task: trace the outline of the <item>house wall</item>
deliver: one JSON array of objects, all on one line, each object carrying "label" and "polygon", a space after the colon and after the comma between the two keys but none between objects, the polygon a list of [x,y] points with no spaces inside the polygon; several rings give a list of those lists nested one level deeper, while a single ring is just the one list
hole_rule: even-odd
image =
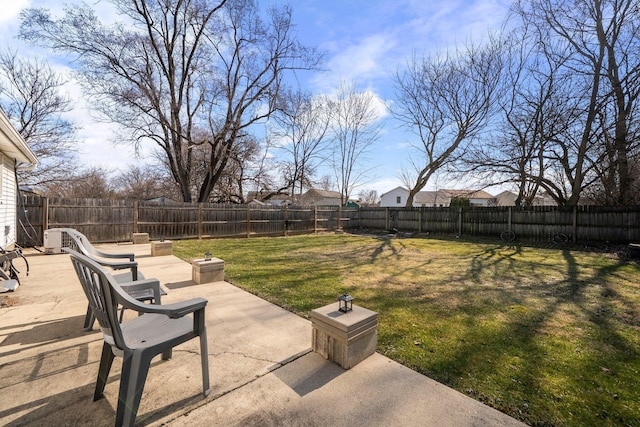
[{"label": "house wall", "polygon": [[471,198],[470,200],[470,204],[473,206],[481,206],[485,207],[489,206],[489,200],[491,199],[481,198]]},{"label": "house wall", "polygon": [[14,164],[12,160],[0,152],[0,247],[7,248],[15,244],[16,240],[16,184],[14,172]]},{"label": "house wall", "polygon": [[[405,206],[409,193],[406,189],[396,188],[382,195],[381,198],[380,207],[396,207],[400,208]],[[400,197],[400,201],[398,204],[398,197]]]}]

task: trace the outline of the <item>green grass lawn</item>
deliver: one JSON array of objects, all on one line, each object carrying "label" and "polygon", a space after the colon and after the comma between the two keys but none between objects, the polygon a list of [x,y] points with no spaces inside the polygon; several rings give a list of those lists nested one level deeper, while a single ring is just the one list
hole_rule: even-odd
[{"label": "green grass lawn", "polygon": [[486,241],[472,242],[442,238],[394,238],[328,234],[279,238],[234,239],[174,242],[174,254],[186,260],[201,258],[206,250],[224,260],[226,280],[306,318],[312,309],[334,302],[340,293],[347,292],[355,298],[355,303],[379,313],[378,352],[434,379],[531,425],[585,426],[600,425],[640,426],[640,267],[638,263],[621,261],[615,256],[563,249],[533,247]]}]

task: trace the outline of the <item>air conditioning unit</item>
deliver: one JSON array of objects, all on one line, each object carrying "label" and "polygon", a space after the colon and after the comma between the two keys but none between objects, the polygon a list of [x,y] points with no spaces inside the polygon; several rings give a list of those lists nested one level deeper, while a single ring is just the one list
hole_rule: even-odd
[{"label": "air conditioning unit", "polygon": [[47,254],[59,254],[63,252],[61,250],[62,246],[62,230],[51,229],[44,231],[44,249]]}]

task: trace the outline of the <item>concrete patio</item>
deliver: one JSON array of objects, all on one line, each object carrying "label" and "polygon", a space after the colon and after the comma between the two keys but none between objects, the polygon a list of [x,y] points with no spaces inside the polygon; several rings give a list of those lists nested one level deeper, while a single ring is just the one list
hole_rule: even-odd
[{"label": "concrete patio", "polygon": [[[208,298],[207,321],[212,392],[206,399],[202,394],[198,340],[193,340],[174,349],[173,358],[168,361],[154,360],[147,379],[137,420],[138,425],[190,426],[194,425],[323,426],[390,426],[519,426],[524,424],[376,353],[348,371],[311,351],[311,322],[286,311],[226,282],[195,285],[191,280],[191,265],[171,255],[150,257],[150,244],[136,245],[103,245],[100,249],[109,252],[135,252],[142,272],[148,277],[158,278],[169,293],[162,301],[168,303],[195,297]],[[27,278],[20,260],[15,263],[21,271],[22,285],[11,296],[17,304],[0,310],[0,426],[110,426],[114,424],[121,362],[115,360],[105,392],[105,399],[92,402],[103,336],[98,329],[87,333],[82,328],[87,303],[68,256],[63,254],[47,255],[29,252],[28,259],[32,270]],[[214,254],[223,259],[225,254]]]}]

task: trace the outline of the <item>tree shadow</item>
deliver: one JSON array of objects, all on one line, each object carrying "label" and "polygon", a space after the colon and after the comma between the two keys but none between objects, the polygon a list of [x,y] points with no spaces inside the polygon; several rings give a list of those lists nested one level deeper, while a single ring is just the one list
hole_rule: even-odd
[{"label": "tree shadow", "polygon": [[101,399],[95,402],[92,401],[94,387],[92,383],[63,392],[30,401],[0,412],[0,418],[5,426],[22,426],[59,425],[96,427],[105,426],[112,426],[115,418],[115,411],[106,399]]},{"label": "tree shadow", "polygon": [[[540,415],[557,413],[563,396],[549,394],[547,375],[552,371],[557,375],[567,375],[566,381],[576,381],[580,384],[597,384],[603,373],[612,371],[607,366],[637,362],[640,349],[620,332],[619,326],[609,311],[602,313],[601,304],[594,304],[594,287],[603,285],[604,293],[612,298],[616,293],[607,286],[607,278],[620,268],[620,264],[597,269],[588,277],[570,250],[559,252],[564,261],[564,275],[553,282],[541,276],[538,284],[509,287],[494,286],[483,291],[491,296],[494,306],[486,305],[479,314],[458,309],[450,314],[467,319],[468,324],[460,325],[461,334],[457,342],[452,343],[448,357],[433,358],[434,362],[426,364],[423,373],[454,388],[465,389],[468,384],[481,384],[486,381],[503,381],[501,388],[521,397],[521,402],[505,402],[501,396],[490,395],[474,388],[467,388],[467,394],[527,423],[545,425],[569,422],[579,425],[586,422],[597,424],[602,417],[611,418],[615,412],[616,421],[631,424],[640,420],[630,407],[611,399],[592,399],[593,418],[572,418],[574,414],[565,414],[559,420],[553,415]],[[601,343],[611,348],[576,348],[578,356],[565,361],[554,360],[553,345],[567,345],[572,336],[563,342],[562,337],[549,337],[549,322],[559,321],[566,310],[574,310],[576,318],[585,319],[577,328],[590,330],[578,332],[592,335],[587,342]],[[493,268],[501,261],[492,259],[494,252],[492,247],[474,259],[468,277],[477,280],[485,268]],[[546,408],[536,408],[535,415],[522,408],[528,408],[527,397],[538,393],[546,394],[545,399],[537,399],[538,404],[542,401]],[[468,292],[468,290],[453,290],[432,299],[431,303],[437,305],[458,292]],[[485,328],[483,318],[505,318],[498,328]],[[512,366],[511,378],[494,375],[506,366]],[[633,302],[621,298],[622,304],[637,315]],[[533,297],[538,299],[537,305],[530,304]],[[594,378],[587,380],[581,377],[590,375]]]},{"label": "tree shadow", "polygon": [[[14,355],[26,350],[56,342],[78,338],[97,331],[88,332],[83,329],[84,315],[55,320],[36,322],[3,328],[16,331],[7,333],[5,338],[0,343],[0,356],[9,356]],[[2,349],[10,346],[16,346],[17,348],[13,350]]]}]

